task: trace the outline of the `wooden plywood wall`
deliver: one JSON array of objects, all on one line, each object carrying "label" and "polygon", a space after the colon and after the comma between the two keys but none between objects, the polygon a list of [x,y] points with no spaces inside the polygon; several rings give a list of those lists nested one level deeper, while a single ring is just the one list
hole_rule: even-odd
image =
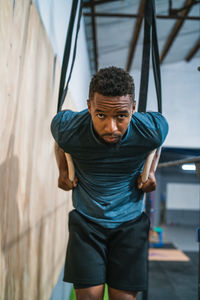
[{"label": "wooden plywood wall", "polygon": [[[0,0],[0,34],[1,38],[0,51],[0,125],[0,243],[1,256],[0,261],[0,300],[48,300],[64,261],[67,238],[67,213],[71,207],[71,194],[57,189],[57,182],[58,173],[53,151],[53,141],[50,131],[50,122],[56,111],[60,69],[58,63],[54,64],[54,56],[53,52],[34,3],[28,0],[5,1]],[[53,78],[53,72],[55,68],[55,82]]]}]

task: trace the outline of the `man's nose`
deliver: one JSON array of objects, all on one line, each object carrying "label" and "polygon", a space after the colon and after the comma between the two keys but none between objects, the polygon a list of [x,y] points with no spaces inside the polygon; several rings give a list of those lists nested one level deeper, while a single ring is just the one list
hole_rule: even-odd
[{"label": "man's nose", "polygon": [[117,131],[117,124],[115,119],[111,118],[112,119],[108,119],[105,125],[105,129],[106,133],[111,134]]}]

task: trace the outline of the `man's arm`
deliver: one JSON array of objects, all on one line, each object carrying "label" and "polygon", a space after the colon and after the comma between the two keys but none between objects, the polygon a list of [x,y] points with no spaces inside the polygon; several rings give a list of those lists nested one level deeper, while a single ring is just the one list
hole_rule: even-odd
[{"label": "man's arm", "polygon": [[160,154],[160,151],[159,151],[155,153],[153,158],[149,172],[148,178],[146,182],[143,182],[142,179],[142,174],[138,177],[138,181],[137,181],[139,190],[140,189],[142,189],[142,191],[146,193],[154,191],[156,188],[156,180],[155,175],[156,169]]},{"label": "man's arm", "polygon": [[68,167],[64,151],[55,143],[55,154],[58,167],[59,171],[58,186],[60,188],[66,191],[68,191],[72,189],[77,186],[77,183],[78,181],[76,177],[73,181],[73,182],[69,180],[68,173]]}]

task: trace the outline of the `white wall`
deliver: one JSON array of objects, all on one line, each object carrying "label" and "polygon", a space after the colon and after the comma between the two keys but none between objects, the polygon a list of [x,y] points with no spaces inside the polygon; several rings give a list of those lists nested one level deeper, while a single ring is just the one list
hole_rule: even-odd
[{"label": "white wall", "polygon": [[[195,148],[200,148],[200,72],[196,70],[200,63],[200,58],[195,58],[190,63],[182,62],[162,65],[161,72],[162,85],[163,107],[163,113],[169,123],[169,133],[164,146],[174,147]],[[157,110],[156,95],[152,70],[151,71],[150,76],[147,106],[147,110]],[[135,79],[136,91],[136,102],[139,98],[140,76],[140,71],[136,70],[132,75]]]},{"label": "white wall", "polygon": [[[68,24],[70,16],[72,0],[35,0],[36,5],[39,11],[41,18],[50,40],[55,54],[58,58],[61,66],[62,61],[65,43]],[[86,107],[86,102],[88,95],[88,91],[90,79],[90,71],[89,62],[85,37],[84,24],[82,19],[81,22],[77,47],[77,53],[72,76],[69,87],[69,91],[72,98],[75,103],[78,111]],[[75,35],[74,33],[73,39]]]},{"label": "white wall", "polygon": [[167,184],[166,203],[166,209],[181,210],[199,210],[200,200],[199,198],[200,194],[200,186],[199,184],[185,183],[169,183]]}]

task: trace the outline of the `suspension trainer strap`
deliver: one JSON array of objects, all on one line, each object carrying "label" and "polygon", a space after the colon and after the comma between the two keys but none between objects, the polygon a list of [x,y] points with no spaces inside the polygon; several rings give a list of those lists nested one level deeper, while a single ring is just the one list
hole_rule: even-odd
[{"label": "suspension trainer strap", "polygon": [[160,75],[160,69],[159,56],[156,25],[155,9],[155,5],[154,0],[147,0],[146,3],[144,17],[145,24],[144,25],[144,37],[143,48],[142,67],[140,85],[140,89],[138,109],[139,112],[146,112],[147,100],[148,87],[149,75],[150,54],[151,40],[152,42],[152,53],[153,71],[155,83],[157,97],[158,107],[158,111],[161,112],[162,110],[161,82]]},{"label": "suspension trainer strap", "polygon": [[143,47],[142,66],[140,84],[139,100],[138,107],[138,111],[140,112],[144,112],[146,111],[147,99],[148,83],[149,79],[149,72],[150,52],[150,41],[151,43],[150,33],[152,20],[151,16],[152,14],[151,10],[152,10],[151,0],[149,1],[147,0],[146,3],[144,17],[144,36]]},{"label": "suspension trainer strap", "polygon": [[155,4],[153,0],[152,3],[152,8],[153,6],[152,13],[152,56],[153,68],[155,84],[157,97],[158,109],[159,112],[162,113],[162,97],[161,84],[160,65],[159,54],[158,45],[157,32],[156,23],[155,8]]},{"label": "suspension trainer strap", "polygon": [[[159,112],[162,112],[161,82],[160,73],[159,55],[158,46],[157,34],[156,25],[155,8],[155,4],[154,0],[146,0],[145,12],[144,15],[145,19],[144,30],[143,55],[142,60],[142,66],[140,86],[140,90],[138,110],[140,112],[146,112],[147,100],[148,88],[149,72],[150,54],[151,40],[152,38],[152,53],[153,71],[155,83],[157,97],[158,109]],[[150,169],[154,158],[154,170],[155,172],[160,155],[160,149],[157,149],[155,156],[155,150],[151,153],[150,153],[145,162],[142,174],[142,181],[145,182],[148,180]]]},{"label": "suspension trainer strap", "polygon": [[79,0],[73,0],[72,2],[72,6],[69,24],[67,32],[67,34],[64,52],[62,64],[61,74],[59,90],[58,103],[57,108],[57,112],[60,111],[64,102],[66,94],[67,94],[68,86],[71,76],[74,64],[76,53],[77,42],[79,29],[80,28],[80,24],[82,9],[82,0],[80,0],[80,2],[78,17],[76,33],[74,47],[72,61],[71,67],[69,75],[66,86],[64,89],[66,79],[66,75],[68,67],[70,56],[72,40],[74,26],[77,13],[77,9],[79,1]]},{"label": "suspension trainer strap", "polygon": [[80,27],[80,24],[82,12],[82,3],[80,3],[78,18],[77,28],[75,40],[74,49],[72,60],[72,62],[69,75],[68,78],[66,86],[63,92],[62,100],[62,104],[61,105],[63,104],[68,90],[68,86],[70,81],[73,69],[74,64],[75,62],[77,46],[78,35]]},{"label": "suspension trainer strap", "polygon": [[[59,91],[58,101],[57,108],[57,112],[59,112],[62,108],[68,89],[68,87],[71,77],[75,60],[76,54],[77,43],[78,37],[78,33],[80,28],[80,24],[82,12],[82,1],[84,0],[73,0],[72,3],[71,13],[70,18],[67,34],[64,52],[63,57],[61,73]],[[70,56],[72,41],[73,32],[77,13],[78,4],[80,1],[78,16],[76,32],[74,46],[73,52],[72,61],[69,74],[66,85],[66,87],[65,88],[66,76],[67,72],[70,58]],[[71,181],[73,181],[75,177],[75,171],[72,159],[70,155],[66,153],[65,154],[66,159],[68,166],[68,176]]]}]

